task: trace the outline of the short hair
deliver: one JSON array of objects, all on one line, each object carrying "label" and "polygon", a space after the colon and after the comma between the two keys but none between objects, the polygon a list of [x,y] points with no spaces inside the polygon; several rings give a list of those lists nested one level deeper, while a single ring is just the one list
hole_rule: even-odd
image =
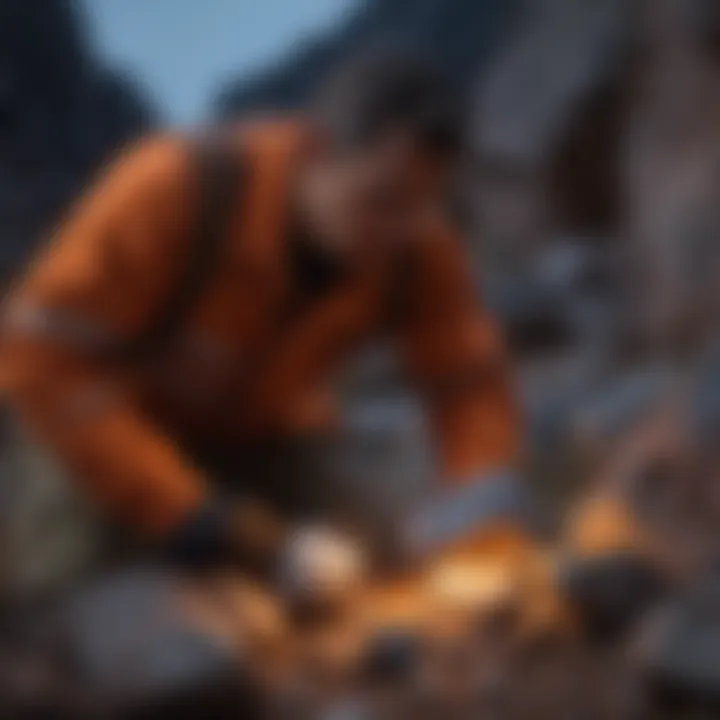
[{"label": "short hair", "polygon": [[376,49],[355,59],[332,75],[321,89],[317,103],[318,119],[333,140],[342,146],[363,147],[387,132],[395,130],[410,133],[420,149],[441,155],[456,155],[463,145],[464,127],[464,113],[460,96],[437,68],[418,53],[410,51],[389,51]]}]

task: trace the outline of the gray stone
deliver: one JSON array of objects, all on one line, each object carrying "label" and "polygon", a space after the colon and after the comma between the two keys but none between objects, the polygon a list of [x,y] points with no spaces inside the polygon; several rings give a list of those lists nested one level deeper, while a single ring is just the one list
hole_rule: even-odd
[{"label": "gray stone", "polygon": [[502,158],[509,163],[535,166],[544,161],[555,148],[568,120],[585,94],[604,81],[618,62],[623,44],[627,42],[629,3],[625,0],[553,0],[531,4],[521,29],[492,62],[478,94],[476,115],[478,120],[474,125],[474,148],[482,154],[494,158]]}]

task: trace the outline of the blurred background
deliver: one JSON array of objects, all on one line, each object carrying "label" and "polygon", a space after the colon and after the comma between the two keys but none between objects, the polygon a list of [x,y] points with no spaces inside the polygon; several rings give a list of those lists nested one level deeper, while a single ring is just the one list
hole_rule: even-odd
[{"label": "blurred background", "polygon": [[[232,119],[249,112],[303,107],[328,71],[374,43],[414,44],[428,53],[466,93],[470,144],[457,177],[456,210],[472,255],[480,291],[503,325],[514,351],[519,389],[525,406],[530,470],[553,512],[568,495],[592,482],[628,483],[674,544],[686,542],[704,555],[716,553],[720,500],[715,480],[720,433],[720,355],[715,351],[720,303],[720,9],[716,0],[201,0],[0,0],[0,274],[7,283],[98,169],[123,145],[152,130]],[[392,372],[372,357],[358,373],[355,387],[362,402],[348,405],[348,422],[364,440],[343,450],[345,465],[395,480],[417,476],[423,423]],[[687,464],[672,465],[673,475],[643,494],[649,460],[667,459],[670,436],[674,455],[692,459],[697,484],[687,484]],[[675,420],[652,441],[652,420],[662,414]]]}]

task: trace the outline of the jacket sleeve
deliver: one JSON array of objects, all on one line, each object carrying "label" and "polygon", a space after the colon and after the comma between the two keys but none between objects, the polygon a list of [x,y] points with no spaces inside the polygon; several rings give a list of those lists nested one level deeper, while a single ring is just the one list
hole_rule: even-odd
[{"label": "jacket sleeve", "polygon": [[126,153],[82,200],[46,250],[40,254],[19,286],[10,292],[4,304],[0,370],[7,401],[30,431],[52,452],[100,508],[150,534],[166,533],[203,501],[204,489],[200,476],[179,453],[174,444],[145,418],[133,396],[131,379],[116,369],[92,360],[85,342],[105,337],[130,337],[142,327],[169,287],[184,249],[177,244],[184,238],[190,187],[182,143],[170,137],[147,141]]},{"label": "jacket sleeve", "polygon": [[459,243],[443,225],[437,229],[421,247],[412,270],[402,335],[406,363],[427,404],[440,473],[448,483],[465,483],[489,471],[511,469],[518,460],[520,428],[509,366],[500,336],[478,302],[469,269],[469,263]]}]

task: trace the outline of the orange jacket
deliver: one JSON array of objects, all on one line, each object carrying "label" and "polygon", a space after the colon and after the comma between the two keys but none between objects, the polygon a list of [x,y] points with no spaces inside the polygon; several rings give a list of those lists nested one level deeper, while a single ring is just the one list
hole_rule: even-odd
[{"label": "orange jacket", "polygon": [[[373,257],[298,318],[286,320],[288,281],[283,253],[286,187],[304,132],[294,121],[276,121],[240,128],[237,135],[252,170],[230,225],[225,258],[176,341],[154,360],[126,367],[103,364],[84,352],[77,336],[98,333],[130,338],[145,326],[181,270],[196,194],[184,139],[169,135],[148,140],[122,157],[85,198],[6,300],[0,374],[9,402],[41,440],[62,460],[99,504],[154,534],[170,530],[206,498],[206,480],[182,454],[183,438],[224,440],[236,444],[297,428],[310,401],[346,356],[379,327],[392,276],[389,261]],[[452,479],[513,461],[517,448],[517,424],[504,360],[493,328],[478,308],[461,247],[442,226],[419,240],[407,320],[396,330],[408,369],[427,399],[437,439],[437,451],[443,475]]]}]

